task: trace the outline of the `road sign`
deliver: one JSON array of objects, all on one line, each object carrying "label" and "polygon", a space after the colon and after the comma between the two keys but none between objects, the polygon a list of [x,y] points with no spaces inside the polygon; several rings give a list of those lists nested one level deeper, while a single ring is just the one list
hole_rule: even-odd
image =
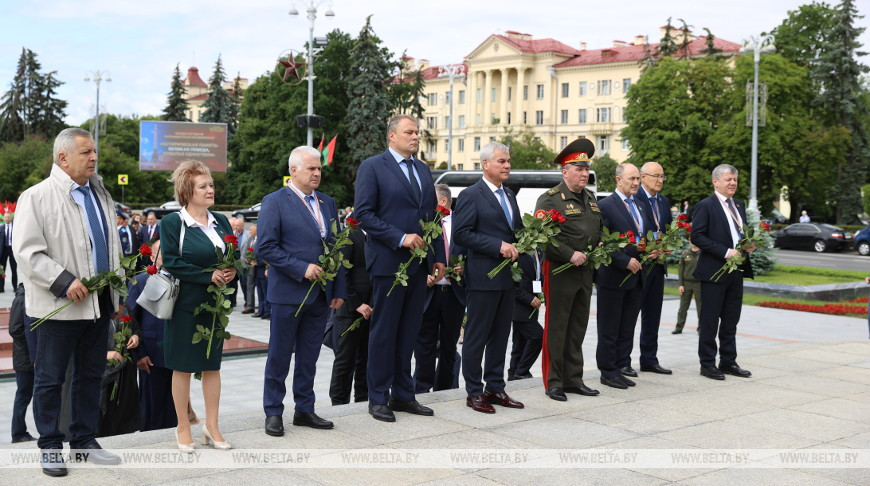
[{"label": "road sign", "polygon": [[291,180],[291,176],[284,176],[283,179],[284,182],[283,183],[284,186],[289,186]]},{"label": "road sign", "polygon": [[128,174],[118,174],[118,185],[128,185],[128,183],[129,179]]}]

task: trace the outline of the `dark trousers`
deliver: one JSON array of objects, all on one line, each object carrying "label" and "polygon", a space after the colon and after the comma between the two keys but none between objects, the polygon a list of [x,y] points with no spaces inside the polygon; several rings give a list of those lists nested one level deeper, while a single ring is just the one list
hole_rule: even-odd
[{"label": "dark trousers", "polygon": [[[658,338],[663,300],[664,280],[664,272],[660,265],[655,265],[650,269],[644,284],[641,300],[641,328],[639,341],[640,349],[640,366],[650,366],[660,364],[657,358]],[[631,350],[627,355],[623,356],[621,366],[631,366]],[[642,271],[647,272],[646,267]]]},{"label": "dark trousers", "polygon": [[718,349],[720,360],[720,365],[730,365],[735,363],[737,354],[736,349],[736,330],[740,317],[742,308],[743,282],[742,272],[737,271],[723,276],[717,283],[709,282],[701,282],[701,298],[702,302],[698,353],[701,366],[706,367],[715,366],[717,350],[716,338],[718,333],[719,343]]},{"label": "dark trousers", "polygon": [[28,434],[26,422],[26,412],[33,396],[34,382],[34,372],[32,369],[27,371],[16,371],[15,373],[17,386],[13,406],[11,426],[11,435],[13,440],[25,437]]},{"label": "dark trousers", "polygon": [[91,442],[97,436],[100,411],[100,391],[102,378],[106,363],[106,351],[110,321],[107,312],[103,312],[103,317],[95,321],[81,320],[66,321],[50,320],[43,322],[37,329],[37,344],[33,403],[34,417],[39,434],[38,445],[41,449],[61,449],[64,436],[59,427],[63,386],[68,365],[72,356],[73,373],[71,395],[70,448],[79,448]]},{"label": "dark trousers", "polygon": [[472,290],[467,291],[468,319],[465,330],[462,352],[462,369],[468,395],[472,397],[484,395],[484,380],[486,392],[499,393],[504,391],[505,383],[504,368],[507,343],[511,328],[511,318],[515,301],[514,290],[512,289],[492,291]]},{"label": "dark trousers", "polygon": [[291,356],[295,354],[295,364],[292,385],[296,411],[306,413],[314,412],[315,395],[313,389],[317,362],[322,344],[329,308],[326,302],[325,293],[321,291],[316,298],[304,305],[298,317],[294,316],[299,306],[295,305],[273,304],[267,360],[265,370],[263,403],[266,416],[282,415],[284,410],[283,400],[286,394],[286,379],[289,372]]},{"label": "dark trousers", "polygon": [[171,389],[172,369],[155,366],[151,366],[149,374],[142,370],[138,371],[139,381],[139,395],[141,430],[143,431],[177,427],[177,417],[175,412]]},{"label": "dark trousers", "polygon": [[464,314],[464,307],[455,295],[450,286],[435,285],[432,289],[433,293],[429,304],[423,315],[420,331],[414,348],[415,366],[414,377],[416,393],[426,393],[432,390],[436,391],[454,388],[454,372],[458,339]]},{"label": "dark trousers", "polygon": [[362,320],[358,328],[341,336],[352,324],[356,318],[347,316],[336,316],[333,328],[335,347],[335,358],[332,369],[329,393],[333,405],[337,405],[350,403],[351,388],[353,388],[355,402],[368,401],[368,395],[366,371],[368,358],[368,347],[370,323],[368,320]]},{"label": "dark trousers", "polygon": [[239,288],[239,284],[241,277],[239,272],[237,275],[228,285],[231,289],[232,288],[236,290],[228,297],[232,307],[236,307],[238,300],[238,296],[240,292]]},{"label": "dark trousers", "polygon": [[262,278],[256,278],[257,297],[259,302],[259,306],[258,313],[261,315],[271,315],[271,306],[267,299],[267,295],[268,279],[264,277]]},{"label": "dark trousers", "polygon": [[597,317],[598,343],[596,353],[597,366],[603,377],[611,378],[621,374],[619,370],[621,357],[630,355],[637,317],[640,310],[640,302],[643,290],[642,286],[638,285],[631,289],[614,289],[597,286]]},{"label": "dark trousers", "polygon": [[[3,261],[0,261],[0,265],[4,266],[4,271],[0,275],[5,275],[12,278],[12,287],[13,292],[18,287],[17,268],[17,264],[11,246],[6,246],[3,250]],[[0,292],[4,291],[5,287],[5,278],[0,276]]]},{"label": "dark trousers", "polygon": [[369,397],[370,403],[376,405],[387,404],[391,397],[398,401],[405,402],[415,401],[414,386],[410,368],[410,362],[421,324],[426,285],[426,273],[421,265],[417,271],[409,276],[406,286],[397,285],[389,296],[387,296],[395,276],[373,276],[373,312],[369,337],[369,356],[367,374]]},{"label": "dark trousers", "polygon": [[255,309],[257,301],[257,292],[256,279],[253,268],[246,269],[245,282],[246,293],[245,296],[245,309]]},{"label": "dark trousers", "polygon": [[510,362],[508,373],[508,380],[524,378],[531,376],[531,368],[537,360],[542,350],[543,330],[538,321],[521,321],[513,320],[512,346]]}]

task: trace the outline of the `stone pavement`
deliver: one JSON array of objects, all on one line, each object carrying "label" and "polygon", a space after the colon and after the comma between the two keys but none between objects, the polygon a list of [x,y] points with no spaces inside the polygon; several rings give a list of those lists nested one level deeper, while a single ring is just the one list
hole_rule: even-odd
[{"label": "stone pavement", "polygon": [[[434,419],[398,413],[396,424],[377,423],[366,413],[366,403],[330,407],[327,393],[332,353],[325,347],[318,365],[316,385],[318,414],[335,422],[336,430],[322,431],[292,426],[292,396],[286,399],[285,438],[268,437],[262,432],[263,418],[261,404],[264,357],[249,357],[224,361],[220,428],[238,452],[291,451],[323,456],[319,466],[293,467],[287,456],[271,468],[244,466],[234,454],[220,451],[228,459],[217,467],[100,468],[89,465],[72,469],[66,480],[74,484],[237,484],[241,481],[268,484],[526,484],[533,481],[561,484],[841,484],[870,484],[870,344],[866,320],[746,306],[738,330],[738,362],[754,374],[749,380],[729,376],[724,382],[699,377],[694,314],[682,335],[670,335],[679,302],[670,298],[664,303],[659,355],[662,365],[674,369],[672,377],[642,373],[633,389],[617,390],[599,385],[594,360],[596,337],[593,315],[585,344],[587,384],[602,391],[599,397],[570,396],[566,403],[551,401],[543,393],[539,378],[508,383],[509,394],[527,404],[524,410],[501,409],[494,415],[477,414],[465,406],[463,389],[417,396],[436,411]],[[708,456],[696,465],[677,464],[672,458],[643,463],[658,451],[737,453],[750,450],[752,461],[765,460],[767,450],[819,451],[823,460],[855,453],[863,468],[779,464],[768,468],[730,466]],[[336,451],[370,451],[375,450],[409,454],[423,449],[424,460],[436,453],[463,452],[530,453],[544,462],[524,464],[484,464],[476,462],[500,457],[454,458],[445,465],[421,462],[419,467],[380,464],[368,456],[363,467]],[[171,429],[100,439],[104,448],[175,451]],[[548,467],[557,451],[640,453],[638,462],[579,467],[569,456],[559,456],[562,465]],[[248,339],[268,340],[268,323],[234,313],[229,330]],[[46,480],[37,468],[9,468],[9,462],[0,462],[2,484],[43,484]],[[14,382],[0,382],[0,437],[7,441]],[[34,444],[1,444],[0,451],[33,451]],[[193,387],[194,406],[202,414],[201,391]],[[210,458],[219,452],[198,448]]]}]

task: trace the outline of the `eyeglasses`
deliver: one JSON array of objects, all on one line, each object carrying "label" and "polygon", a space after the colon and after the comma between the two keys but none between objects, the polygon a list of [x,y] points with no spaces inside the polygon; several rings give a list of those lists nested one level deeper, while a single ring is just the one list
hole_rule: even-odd
[{"label": "eyeglasses", "polygon": [[660,179],[663,181],[666,181],[668,177],[662,174],[647,174],[645,173],[641,175],[643,176],[647,176],[655,178]]}]

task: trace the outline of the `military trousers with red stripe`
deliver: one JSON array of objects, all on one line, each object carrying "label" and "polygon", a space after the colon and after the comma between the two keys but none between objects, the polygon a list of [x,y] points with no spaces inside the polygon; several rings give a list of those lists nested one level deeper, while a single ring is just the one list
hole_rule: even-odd
[{"label": "military trousers with red stripe", "polygon": [[583,369],[584,363],[582,345],[586,334],[590,310],[594,270],[590,267],[579,267],[571,268],[557,275],[551,275],[551,268],[558,267],[545,259],[542,270],[544,277],[543,287],[546,307],[542,355],[543,382],[546,389],[557,387],[578,387],[583,384]]}]

